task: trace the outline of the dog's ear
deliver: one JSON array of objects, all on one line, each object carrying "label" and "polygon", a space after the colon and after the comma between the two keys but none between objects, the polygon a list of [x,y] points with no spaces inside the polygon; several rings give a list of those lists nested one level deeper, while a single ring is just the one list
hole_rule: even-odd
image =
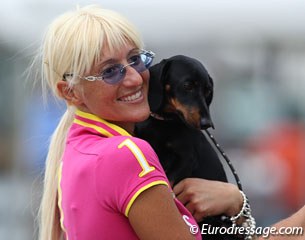
[{"label": "dog's ear", "polygon": [[212,102],[214,89],[214,85],[212,77],[208,74],[209,85],[211,89],[210,90],[208,96],[207,95],[206,100],[207,106],[210,106],[211,102]]},{"label": "dog's ear", "polygon": [[165,79],[168,60],[166,59],[165,59],[149,68],[150,75],[149,86],[148,100],[149,102],[151,112],[157,112],[161,107],[164,100],[164,79]]}]

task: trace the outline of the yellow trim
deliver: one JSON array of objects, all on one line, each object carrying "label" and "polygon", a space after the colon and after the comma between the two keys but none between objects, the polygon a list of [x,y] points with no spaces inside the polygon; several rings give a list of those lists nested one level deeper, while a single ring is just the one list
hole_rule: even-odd
[{"label": "yellow trim", "polygon": [[[59,167],[58,170],[58,205],[60,213],[60,224],[62,229],[66,234],[67,232],[64,226],[64,215],[62,207],[62,192],[60,184],[61,183],[62,173],[63,162],[61,162]],[[68,240],[68,235],[67,238]]]},{"label": "yellow trim", "polygon": [[112,134],[103,128],[101,127],[96,126],[96,125],[85,122],[82,121],[78,119],[74,119],[74,123],[78,124],[85,127],[91,128],[104,135],[108,137],[112,137],[114,135]]},{"label": "yellow trim", "polygon": [[125,216],[128,217],[129,212],[132,205],[136,198],[144,191],[151,187],[156,185],[160,185],[160,184],[168,186],[168,183],[162,180],[160,180],[152,182],[145,186],[139,189],[133,196],[127,205],[125,212]]},{"label": "yellow trim", "polygon": [[100,118],[95,115],[89,113],[83,112],[79,110],[76,110],[75,114],[81,117],[89,119],[95,121],[100,122],[104,124],[113,129],[119,133],[124,136],[131,136],[127,131],[120,127],[107,121]]}]

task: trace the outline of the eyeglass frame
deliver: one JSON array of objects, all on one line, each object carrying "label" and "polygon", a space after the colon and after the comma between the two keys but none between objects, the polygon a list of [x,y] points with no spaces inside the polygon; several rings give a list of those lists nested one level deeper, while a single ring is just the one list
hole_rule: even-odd
[{"label": "eyeglass frame", "polygon": [[[96,75],[94,76],[88,76],[84,77],[79,75],[76,77],[79,77],[81,79],[89,81],[94,81],[98,80],[99,81],[103,80],[104,81],[108,84],[114,85],[117,84],[123,80],[125,76],[124,76],[126,73],[126,67],[131,66],[131,68],[134,63],[135,65],[135,62],[132,62],[125,65],[121,64],[114,64],[120,66],[120,68],[119,73],[123,75],[122,76],[118,81],[113,83],[105,81],[103,76],[99,75],[101,76]],[[151,58],[150,62],[147,65],[143,62],[145,66],[145,69],[142,71],[137,71],[137,69],[133,68],[139,73],[144,71],[148,69],[153,61],[155,55],[154,51],[141,49],[139,53],[139,55],[141,55],[143,54],[147,57]],[[66,81],[67,81],[66,77],[73,77],[73,73],[65,73],[63,76],[63,80]]]}]

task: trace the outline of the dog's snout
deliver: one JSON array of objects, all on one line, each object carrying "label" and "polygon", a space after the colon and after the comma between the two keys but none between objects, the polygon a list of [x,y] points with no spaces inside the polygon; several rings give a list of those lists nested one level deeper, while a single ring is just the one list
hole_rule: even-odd
[{"label": "dog's snout", "polygon": [[200,123],[200,127],[202,130],[207,129],[211,127],[214,129],[214,125],[212,121],[210,120],[212,119],[202,118],[201,117]]}]

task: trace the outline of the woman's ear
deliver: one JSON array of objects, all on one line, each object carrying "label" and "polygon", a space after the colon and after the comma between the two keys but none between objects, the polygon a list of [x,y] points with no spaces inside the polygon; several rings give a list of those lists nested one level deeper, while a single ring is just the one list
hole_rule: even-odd
[{"label": "woman's ear", "polygon": [[64,81],[62,80],[57,83],[57,89],[59,96],[66,100],[69,105],[79,106],[80,105],[83,103],[81,95],[79,91],[74,88],[74,87],[69,85],[67,81]]}]

